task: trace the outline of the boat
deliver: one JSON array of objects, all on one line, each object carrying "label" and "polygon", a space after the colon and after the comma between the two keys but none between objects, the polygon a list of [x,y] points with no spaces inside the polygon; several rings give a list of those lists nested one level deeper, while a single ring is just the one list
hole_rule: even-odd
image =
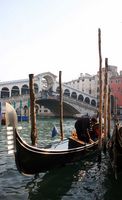
[{"label": "boat", "polygon": [[[8,138],[10,138],[11,142],[9,140],[8,142],[10,145],[9,149],[9,153],[14,152],[16,165],[18,170],[21,174],[28,175],[32,175],[47,171],[55,168],[59,167],[79,161],[82,161],[83,158],[87,156],[95,153],[98,149],[98,140],[92,143],[85,143],[81,141],[80,141],[74,137],[70,137],[60,141],[56,144],[49,145],[43,148],[39,148],[38,146],[34,146],[29,144],[23,140],[19,133],[19,131],[17,123],[17,117],[16,112],[12,106],[8,103],[6,103],[6,121]],[[12,139],[13,141],[13,146],[12,143]]]},{"label": "boat", "polygon": [[[90,142],[90,143],[86,142],[86,143],[80,140],[79,140],[74,131],[69,138],[64,138],[63,121],[63,100],[62,96],[61,77],[61,70],[59,73],[60,96],[60,134],[61,138],[58,142],[47,145],[42,148],[37,145],[37,132],[36,125],[35,106],[34,83],[34,78],[33,74],[29,74],[30,92],[30,100],[31,122],[31,145],[24,141],[22,137],[20,135],[18,127],[18,121],[16,112],[12,105],[8,103],[6,103],[6,122],[8,138],[11,141],[8,141],[9,146],[8,147],[9,153],[10,153],[14,152],[16,165],[19,172],[25,175],[32,175],[37,174],[43,172],[72,163],[79,161],[80,161],[85,157],[90,154],[95,153],[99,148],[98,149],[99,144],[99,140]],[[54,135],[55,130],[52,135]]]},{"label": "boat", "polygon": [[109,140],[107,145],[110,159],[110,162],[114,173],[115,179],[119,179],[117,178],[121,175],[120,174],[122,175],[122,125],[120,123],[116,122],[114,127],[112,135]]}]

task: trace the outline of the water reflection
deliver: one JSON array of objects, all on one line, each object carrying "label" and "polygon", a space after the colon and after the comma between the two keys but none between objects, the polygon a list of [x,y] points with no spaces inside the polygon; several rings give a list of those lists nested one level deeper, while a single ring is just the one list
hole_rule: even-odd
[{"label": "water reflection", "polygon": [[[72,193],[73,190],[77,188],[78,192],[78,194],[76,194],[76,197],[78,197],[80,190],[81,189],[85,190],[85,193],[91,192],[91,191],[88,187],[83,184],[85,179],[89,178],[88,177],[89,171],[93,166],[95,161],[92,157],[88,162],[88,160],[84,160],[84,162],[77,163],[70,165],[65,166],[61,168],[55,169],[48,172],[42,176],[42,174],[37,177],[36,177],[26,185],[26,188],[28,191],[29,196],[28,197],[29,200],[35,200],[42,199],[47,200],[45,199],[55,200],[59,200],[65,197],[66,199],[73,197],[75,193],[74,192]],[[96,171],[94,169],[94,176],[96,175]],[[97,164],[94,168],[98,168]],[[87,191],[86,192],[85,187],[87,187]],[[93,170],[92,173],[93,175]],[[93,189],[94,191],[94,186]],[[77,187],[78,185],[78,189]]]},{"label": "water reflection", "polygon": [[[57,200],[62,198],[71,188],[72,183],[76,180],[76,177],[78,177],[78,174],[80,166],[77,164],[73,165],[70,165],[47,172],[43,177],[38,176],[40,177],[34,179],[26,185],[26,189],[28,189],[29,194],[28,198],[29,200],[33,200],[44,199],[44,200],[49,199]],[[85,173],[83,174],[81,174],[81,170],[79,175],[80,177],[85,175]]]},{"label": "water reflection", "polygon": [[115,178],[111,167],[110,167],[106,177],[105,183],[106,191],[104,198],[104,200],[112,200],[116,199],[117,200],[121,200],[122,198],[122,175],[119,176],[118,180],[115,180]]}]

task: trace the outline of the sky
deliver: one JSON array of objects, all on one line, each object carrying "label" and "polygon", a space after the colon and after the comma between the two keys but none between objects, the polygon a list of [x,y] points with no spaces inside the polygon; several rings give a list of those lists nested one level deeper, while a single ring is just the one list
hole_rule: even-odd
[{"label": "sky", "polygon": [[118,73],[122,68],[122,6],[121,0],[20,0],[0,0],[0,81],[5,81],[23,79],[28,78],[28,75],[32,73],[35,75],[46,72],[50,72],[59,77],[59,71],[62,71],[62,80],[66,82],[76,79],[81,75],[79,73],[95,75],[99,69],[98,37],[98,28],[101,28],[101,41],[102,61],[102,65],[104,68],[105,58],[108,58],[108,64],[113,65],[118,67]]}]

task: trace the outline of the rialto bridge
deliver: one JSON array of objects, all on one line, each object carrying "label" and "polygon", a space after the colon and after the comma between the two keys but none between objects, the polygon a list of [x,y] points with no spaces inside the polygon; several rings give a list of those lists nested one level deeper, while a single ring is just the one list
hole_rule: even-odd
[{"label": "rialto bridge", "polygon": [[[36,111],[38,115],[50,115],[59,116],[59,82],[55,79],[57,79],[57,76],[49,72],[45,72],[34,76],[34,86],[36,101]],[[29,78],[27,79],[16,80],[14,81],[0,82],[0,101],[2,105],[2,112],[4,112],[5,108],[5,102],[8,101],[12,103],[15,108],[19,116],[20,115],[27,115],[29,111]],[[87,114],[85,113],[93,114],[97,112],[97,99],[94,97],[84,93],[71,87],[64,83],[65,84],[62,83],[63,96],[63,100],[64,116],[72,117],[73,116],[79,114]]]}]

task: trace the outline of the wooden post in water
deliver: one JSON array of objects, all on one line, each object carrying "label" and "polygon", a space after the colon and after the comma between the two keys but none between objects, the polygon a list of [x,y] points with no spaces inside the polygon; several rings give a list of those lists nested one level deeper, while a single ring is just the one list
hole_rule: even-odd
[{"label": "wooden post in water", "polygon": [[59,84],[60,98],[60,128],[61,140],[65,139],[64,138],[63,127],[63,100],[62,87],[62,73],[63,72],[59,71]]},{"label": "wooden post in water", "polygon": [[110,134],[111,120],[111,101],[110,100],[111,98],[110,93],[111,95],[110,87],[109,85],[108,90],[108,137],[110,140]]},{"label": "wooden post in water", "polygon": [[108,58],[105,58],[105,72],[104,87],[104,153],[106,153],[106,149],[107,137],[107,118],[108,120],[107,116],[108,112],[107,114],[108,102]]},{"label": "wooden post in water", "polygon": [[37,135],[36,120],[35,105],[35,101],[34,86],[34,76],[33,74],[29,74],[29,80],[30,94],[30,107],[31,121],[31,137],[32,145],[35,146],[37,145]]},{"label": "wooden post in water", "polygon": [[100,86],[99,93],[100,96],[99,101],[99,128],[100,132],[99,137],[99,150],[98,161],[101,162],[101,158],[102,142],[102,111],[103,107],[102,100],[103,96],[102,85],[102,62],[101,47],[101,30],[99,27],[98,32],[98,41],[99,57],[99,88]]}]

